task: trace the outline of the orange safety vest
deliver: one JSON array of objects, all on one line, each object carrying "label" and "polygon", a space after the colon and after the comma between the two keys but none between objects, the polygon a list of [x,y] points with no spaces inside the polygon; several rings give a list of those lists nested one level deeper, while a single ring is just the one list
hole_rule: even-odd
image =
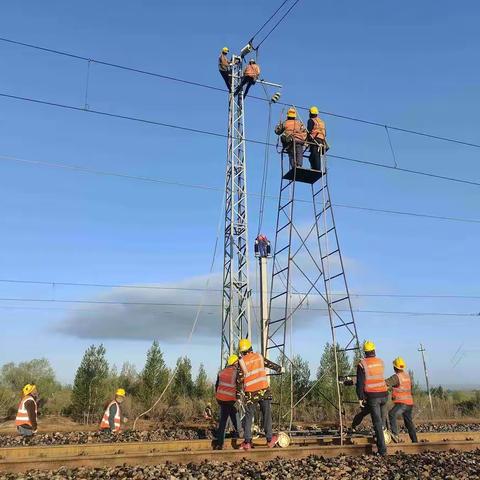
[{"label": "orange safety vest", "polygon": [[361,360],[360,364],[363,368],[365,373],[365,377],[364,390],[365,393],[380,393],[387,392],[387,387],[384,376],[384,362],[380,358],[374,357],[366,357]]},{"label": "orange safety vest", "polygon": [[222,53],[219,58],[218,62],[218,66],[220,71],[228,71],[229,69],[229,61],[227,55],[226,55]]},{"label": "orange safety vest", "polygon": [[244,375],[243,383],[245,392],[255,392],[267,389],[269,385],[266,368],[265,368],[263,356],[260,354],[255,352],[251,352],[243,356],[239,361],[239,363]]},{"label": "orange safety vest", "polygon": [[220,401],[236,401],[236,390],[237,368],[235,365],[232,365],[227,367],[220,372],[218,376],[219,380],[218,385],[216,392],[216,399]]},{"label": "orange safety vest", "polygon": [[408,373],[404,372],[397,372],[396,374],[399,380],[399,387],[392,387],[392,398],[393,402],[399,404],[412,405],[414,404],[413,399],[412,390],[411,379]]},{"label": "orange safety vest", "polygon": [[35,400],[31,395],[28,395],[21,399],[19,403],[18,409],[15,422],[16,426],[27,425],[32,427],[32,423],[29,417],[28,412],[25,406],[26,401],[31,400],[35,403],[35,412],[37,415],[37,404]]},{"label": "orange safety vest", "polygon": [[247,64],[247,65],[244,70],[244,76],[252,77],[256,79],[257,79],[260,74],[260,68],[258,65],[254,64]]},{"label": "orange safety vest", "polygon": [[106,409],[104,414],[100,425],[100,429],[109,429],[110,427],[109,419],[110,413],[109,411],[111,406],[114,404],[117,406],[116,413],[114,419],[114,431],[119,431],[120,429],[121,417],[120,409],[120,405],[114,400],[110,402]]},{"label": "orange safety vest", "polygon": [[283,123],[284,129],[283,135],[293,137],[297,141],[301,142],[305,141],[307,136],[306,131],[303,125],[299,120],[293,119],[288,119]]},{"label": "orange safety vest", "polygon": [[319,117],[315,117],[310,119],[314,121],[314,125],[310,133],[311,137],[315,139],[318,139],[325,140],[326,135],[326,131],[325,124]]}]

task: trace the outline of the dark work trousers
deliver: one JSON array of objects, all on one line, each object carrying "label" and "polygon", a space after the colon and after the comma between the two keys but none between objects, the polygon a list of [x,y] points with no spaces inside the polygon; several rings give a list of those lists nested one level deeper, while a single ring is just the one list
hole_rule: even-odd
[{"label": "dark work trousers", "polygon": [[310,154],[309,158],[311,169],[316,170],[321,170],[321,158],[323,154],[323,144],[318,145],[314,144],[311,144],[309,148],[310,150]]},{"label": "dark work trousers", "polygon": [[410,438],[413,443],[417,443],[418,442],[415,428],[412,417],[413,410],[413,406],[409,405],[401,404],[395,404],[388,414],[391,432],[398,436],[397,417],[401,415],[403,416],[404,423],[407,430]]},{"label": "dark work trousers", "polygon": [[225,432],[228,419],[230,418],[231,421],[236,434],[238,435],[238,431],[237,411],[235,407],[235,402],[219,402],[220,410],[220,419],[218,428],[216,436],[218,446],[223,446],[224,441],[225,437]]},{"label": "dark work trousers", "polygon": [[228,90],[230,93],[231,85],[231,76],[230,71],[225,71],[219,70],[219,71],[221,75],[224,80]]},{"label": "dark work trousers", "polygon": [[257,82],[254,78],[247,76],[243,76],[243,77],[240,84],[237,88],[234,95],[238,95],[245,85],[247,85],[244,94],[244,98],[247,96],[248,92],[252,85],[253,85]]},{"label": "dark work trousers", "polygon": [[303,163],[303,142],[292,142],[286,143],[285,148],[288,154],[291,168],[298,167],[302,167]]},{"label": "dark work trousers", "polygon": [[370,415],[370,411],[368,407],[369,406],[365,406],[355,415],[352,421],[352,427],[350,428],[355,429],[362,423],[363,419]]},{"label": "dark work trousers", "polygon": [[251,443],[252,439],[252,426],[253,420],[257,405],[258,404],[260,408],[262,415],[263,423],[263,427],[267,441],[268,442],[271,440],[273,435],[272,428],[271,399],[261,399],[256,402],[247,403],[245,411],[244,426],[244,436],[245,442]]},{"label": "dark work trousers", "polygon": [[386,451],[386,446],[383,431],[383,429],[386,425],[386,408],[388,397],[387,393],[386,395],[378,398],[373,397],[367,397],[367,407],[369,408],[375,433],[377,446],[379,454],[385,454],[387,450]]}]

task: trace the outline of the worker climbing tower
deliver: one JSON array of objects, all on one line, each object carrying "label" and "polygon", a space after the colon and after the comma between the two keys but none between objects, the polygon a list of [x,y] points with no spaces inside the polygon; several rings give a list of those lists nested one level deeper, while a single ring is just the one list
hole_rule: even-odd
[{"label": "worker climbing tower", "polygon": [[240,56],[232,55],[231,80],[229,99],[226,181],[225,190],[224,259],[223,277],[221,363],[236,350],[240,338],[247,337],[251,339],[249,271],[248,238],[247,198],[245,143],[244,130],[244,104],[243,91],[235,96],[234,93],[241,81],[242,75],[243,58],[245,54],[245,48]]},{"label": "worker climbing tower", "polygon": [[290,166],[288,156],[282,151],[282,175],[279,198],[273,261],[267,340],[267,355],[274,361],[279,360],[284,366],[288,361],[289,350],[285,346],[294,321],[307,322],[317,332],[328,331],[328,325],[333,346],[332,353],[335,372],[321,372],[335,379],[337,398],[327,399],[339,410],[340,430],[343,430],[342,414],[343,410],[342,389],[337,379],[348,372],[339,371],[339,355],[344,354],[351,357],[360,350],[355,322],[335,222],[327,179],[326,158],[322,156],[320,171]]}]

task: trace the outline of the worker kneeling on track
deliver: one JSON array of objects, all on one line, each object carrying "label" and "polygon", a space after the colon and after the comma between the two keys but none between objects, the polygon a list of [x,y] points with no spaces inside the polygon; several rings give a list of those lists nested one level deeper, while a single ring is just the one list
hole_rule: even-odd
[{"label": "worker kneeling on track", "polygon": [[19,403],[15,422],[18,433],[24,437],[30,437],[37,432],[38,397],[38,393],[36,385],[32,384],[26,384],[22,390],[22,397]]},{"label": "worker kneeling on track", "polygon": [[242,339],[239,343],[239,350],[241,357],[239,361],[239,380],[238,385],[243,389],[245,397],[244,441],[241,446],[244,450],[248,450],[252,448],[252,424],[257,405],[259,405],[262,415],[263,421],[263,425],[268,447],[273,448],[278,440],[278,436],[273,434],[272,427],[272,420],[271,403],[272,397],[269,385],[266,368],[273,370],[279,373],[282,372],[282,367],[266,359],[259,353],[253,351],[250,340],[246,339]]},{"label": "worker kneeling on track", "polygon": [[[121,404],[124,402],[126,394],[125,390],[122,388],[118,388],[115,393],[115,397],[107,406],[101,421],[100,426],[100,430],[104,432],[112,433],[116,433],[120,432],[121,426],[122,417],[122,413]],[[124,416],[123,421],[124,423],[129,420]]]},{"label": "worker kneeling on track", "polygon": [[384,429],[386,426],[386,406],[388,398],[388,390],[384,375],[384,361],[377,357],[376,358],[375,345],[372,341],[365,341],[364,346],[365,357],[360,361],[357,367],[357,374],[356,391],[361,408],[368,407],[372,420],[375,433],[377,449],[380,455],[386,455],[387,451],[384,435]]},{"label": "worker kneeling on track", "polygon": [[403,415],[404,423],[413,444],[418,442],[414,423],[412,417],[414,401],[413,400],[411,379],[409,374],[405,371],[406,365],[402,357],[397,357],[393,362],[394,369],[395,373],[386,380],[387,387],[392,387],[392,400],[395,406],[388,412],[389,421],[392,437],[395,442],[399,441],[398,433],[397,416]]},{"label": "worker kneeling on track", "polygon": [[225,434],[225,430],[229,417],[234,429],[234,437],[239,438],[238,418],[238,414],[236,406],[237,398],[238,359],[238,355],[231,355],[227,361],[227,366],[219,372],[216,383],[215,390],[215,395],[220,408],[220,418],[216,436],[216,442],[215,449],[219,450],[223,449]]},{"label": "worker kneeling on track", "polygon": [[287,112],[287,118],[285,121],[278,124],[275,129],[275,133],[280,136],[283,148],[288,154],[291,168],[302,167],[303,163],[303,150],[305,141],[307,138],[307,131],[302,122],[296,119],[297,115],[296,109],[292,107]]}]

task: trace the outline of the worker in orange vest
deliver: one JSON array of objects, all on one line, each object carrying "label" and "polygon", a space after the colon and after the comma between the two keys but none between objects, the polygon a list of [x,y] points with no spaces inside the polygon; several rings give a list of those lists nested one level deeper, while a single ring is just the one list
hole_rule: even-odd
[{"label": "worker in orange vest", "polygon": [[279,135],[284,149],[288,154],[291,168],[298,167],[302,167],[303,161],[303,150],[305,141],[307,137],[307,132],[302,122],[297,119],[297,113],[295,108],[291,107],[287,112],[287,118],[284,122],[280,122],[275,128],[275,133]]},{"label": "worker in orange vest", "polygon": [[215,387],[215,395],[220,408],[220,417],[219,424],[216,436],[216,440],[215,450],[222,450],[225,437],[225,430],[229,417],[234,429],[234,434],[237,439],[239,435],[238,421],[236,405],[237,397],[238,358],[238,356],[234,354],[229,356],[226,367],[219,372]]},{"label": "worker in orange vest", "polygon": [[244,94],[244,98],[246,97],[251,86],[255,84],[259,77],[260,73],[260,67],[256,63],[256,62],[252,57],[247,65],[244,70],[243,76],[241,81],[235,91],[235,95],[238,95],[246,84],[246,88]]},{"label": "worker in orange vest", "polygon": [[241,446],[244,450],[250,450],[252,447],[252,424],[257,405],[259,405],[262,415],[263,425],[268,447],[273,448],[278,440],[278,436],[273,434],[272,427],[272,423],[271,402],[272,398],[266,368],[271,369],[279,373],[283,371],[282,367],[266,359],[259,353],[253,351],[250,339],[241,339],[239,343],[239,350],[241,357],[239,361],[239,385],[243,390],[245,398],[244,441]]},{"label": "worker in orange vest", "polygon": [[22,390],[22,397],[19,403],[15,423],[18,433],[24,437],[29,437],[37,432],[38,397],[38,393],[36,385],[32,384],[26,384]]},{"label": "worker in orange vest", "polygon": [[[125,390],[122,388],[118,388],[115,393],[115,397],[107,406],[101,421],[100,426],[100,430],[106,432],[119,433],[121,426],[122,417],[121,404],[124,402],[126,394]],[[123,421],[125,422],[128,420],[124,417]]]},{"label": "worker in orange vest", "polygon": [[309,159],[312,170],[321,170],[321,159],[326,150],[326,130],[324,121],[318,117],[319,110],[316,106],[312,106],[309,111],[309,119],[307,124],[308,138],[310,154]]},{"label": "worker in orange vest", "polygon": [[393,408],[389,411],[388,415],[392,438],[395,442],[399,442],[397,421],[397,417],[401,415],[403,416],[404,423],[413,444],[418,442],[414,423],[412,417],[414,402],[412,392],[412,384],[410,376],[405,370],[406,366],[405,362],[402,357],[397,357],[393,362],[394,369],[395,373],[385,381],[387,386],[392,388],[392,400],[394,404]]},{"label": "worker in orange vest", "polygon": [[376,442],[379,454],[384,456],[387,452],[384,435],[384,429],[386,426],[386,406],[388,399],[388,390],[384,374],[384,361],[377,357],[376,358],[375,345],[372,341],[365,341],[363,348],[365,356],[358,364],[357,369],[356,391],[359,401],[360,407],[368,407],[371,416],[376,438]]},{"label": "worker in orange vest", "polygon": [[228,90],[229,92],[231,88],[231,62],[228,58],[229,51],[228,47],[223,47],[218,60],[218,64],[219,72],[224,80]]}]

